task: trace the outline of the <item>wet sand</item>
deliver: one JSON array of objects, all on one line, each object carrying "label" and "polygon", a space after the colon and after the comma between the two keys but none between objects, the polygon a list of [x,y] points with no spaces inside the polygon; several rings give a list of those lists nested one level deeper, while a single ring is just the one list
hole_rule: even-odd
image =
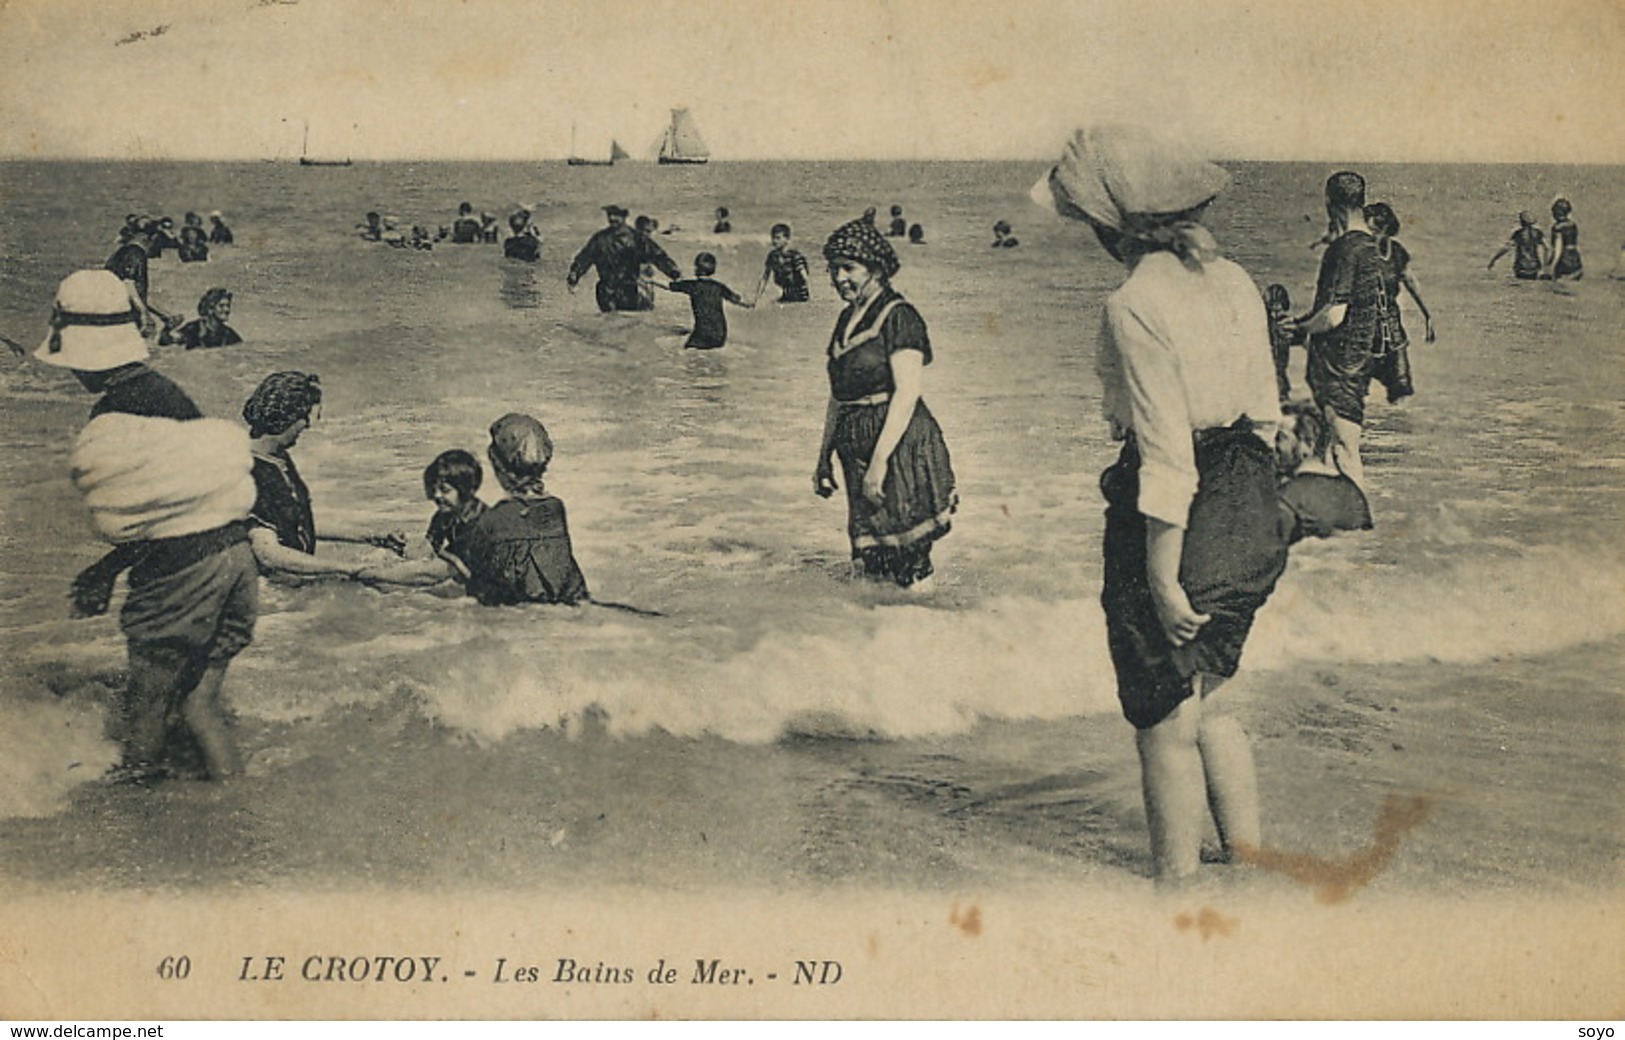
[{"label": "wet sand", "polygon": [[[1292,689],[1284,672],[1245,677],[1226,690],[1255,736],[1268,844],[1256,866],[1207,865],[1198,884],[1168,892],[1151,885],[1131,732],[1118,717],[986,722],[944,740],[889,740],[813,729],[765,745],[664,735],[616,736],[598,719],[481,744],[431,723],[408,701],[332,711],[317,721],[244,725],[251,775],[228,784],[170,782],[149,788],[80,784],[55,816],[0,822],[0,883],[8,890],[20,973],[0,961],[0,1000],[32,1017],[315,1018],[1577,1018],[1618,1017],[1618,966],[1625,957],[1625,806],[1620,803],[1625,702],[1604,676],[1618,675],[1618,646],[1598,643],[1554,658],[1495,661],[1466,668],[1348,667]],[[254,987],[255,957],[287,955],[290,975],[311,957],[443,956],[443,984]],[[558,982],[564,959],[636,972],[634,985]],[[845,981],[826,990],[784,985],[799,960],[840,963]],[[754,973],[739,989],[695,984],[689,977],[711,957]],[[154,964],[183,951],[196,966],[191,986],[155,981]],[[680,967],[685,985],[649,986],[643,973],[663,958]],[[496,979],[516,964],[537,966],[538,985],[504,988]]]},{"label": "wet sand", "polygon": [[[25,889],[440,890],[629,885],[692,892],[730,886],[780,891],[867,888],[937,891],[1101,880],[1146,886],[1149,867],[1131,731],[1118,717],[983,722],[967,733],[940,739],[878,739],[812,723],[765,746],[662,734],[620,737],[592,717],[483,744],[426,721],[402,695],[397,703],[334,710],[318,722],[245,723],[240,731],[251,774],[228,784],[169,782],[147,787],[81,783],[56,816],[0,821],[0,877]],[[1473,893],[1618,891],[1625,838],[1625,804],[1603,794],[1625,787],[1619,740],[1625,729],[1625,702],[1604,677],[1618,674],[1618,647],[1600,643],[1556,658],[1515,659],[1444,669],[1363,666],[1320,671],[1307,688],[1289,688],[1286,673],[1244,674],[1224,691],[1254,736],[1269,850],[1339,862],[1370,849],[1387,806],[1413,815],[1367,884],[1375,892]],[[1240,892],[1305,886],[1275,871],[1212,866],[1207,874]]]}]

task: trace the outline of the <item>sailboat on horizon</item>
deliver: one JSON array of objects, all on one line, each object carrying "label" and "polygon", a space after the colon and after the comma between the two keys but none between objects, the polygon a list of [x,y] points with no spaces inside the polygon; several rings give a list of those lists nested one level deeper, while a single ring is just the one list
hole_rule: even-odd
[{"label": "sailboat on horizon", "polygon": [[622,147],[617,140],[611,139],[607,158],[587,157],[578,143],[577,125],[572,122],[570,155],[567,159],[567,166],[612,166],[616,161],[630,158],[629,154]]},{"label": "sailboat on horizon", "polygon": [[688,108],[673,108],[671,112],[671,120],[659,143],[658,162],[663,165],[682,164],[703,164],[709,161],[709,151],[699,133]]},{"label": "sailboat on horizon", "polygon": [[353,161],[348,157],[341,159],[314,159],[309,157],[308,150],[309,122],[305,119],[303,141],[299,165],[304,166],[350,167]]}]

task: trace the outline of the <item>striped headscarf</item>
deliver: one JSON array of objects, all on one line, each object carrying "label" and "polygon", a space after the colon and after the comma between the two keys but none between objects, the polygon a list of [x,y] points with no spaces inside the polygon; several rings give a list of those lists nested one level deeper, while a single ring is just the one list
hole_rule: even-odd
[{"label": "striped headscarf", "polygon": [[837,258],[853,259],[888,280],[900,267],[900,262],[894,250],[883,234],[872,224],[860,218],[843,225],[832,232],[823,248],[823,257],[832,264]]},{"label": "striped headscarf", "polygon": [[255,390],[243,407],[243,418],[249,424],[251,436],[273,435],[283,433],[297,421],[307,418],[320,403],[322,395],[318,375],[294,371],[283,371],[267,376]]}]

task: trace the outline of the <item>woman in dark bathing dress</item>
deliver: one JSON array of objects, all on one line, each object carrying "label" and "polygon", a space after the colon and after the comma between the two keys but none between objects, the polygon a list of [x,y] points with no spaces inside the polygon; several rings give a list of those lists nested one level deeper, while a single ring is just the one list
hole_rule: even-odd
[{"label": "woman in dark bathing dress", "polygon": [[900,266],[894,250],[875,226],[858,219],[834,231],[823,249],[833,287],[848,305],[839,317],[829,346],[827,368],[831,391],[814,477],[815,492],[827,498],[837,489],[831,456],[839,457],[847,493],[852,554],[868,577],[919,590],[932,573],[931,546],[948,531],[957,500],[953,470],[941,429],[921,398],[924,366],[931,362],[932,351],[924,320],[888,281]]}]

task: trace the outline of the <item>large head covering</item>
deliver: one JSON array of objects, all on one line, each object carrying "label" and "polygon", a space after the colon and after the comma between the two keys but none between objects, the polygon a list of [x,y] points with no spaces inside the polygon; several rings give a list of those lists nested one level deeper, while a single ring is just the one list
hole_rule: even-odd
[{"label": "large head covering", "polygon": [[1231,181],[1228,172],[1197,154],[1185,144],[1161,138],[1142,126],[1111,124],[1076,130],[1057,164],[1033,191],[1036,201],[1047,202],[1062,216],[1087,221],[1157,248],[1171,248],[1183,255],[1204,259],[1217,255],[1217,244],[1203,227],[1184,216],[1213,199]]},{"label": "large head covering", "polygon": [[900,261],[888,240],[870,221],[860,218],[839,227],[830,235],[823,248],[823,257],[832,264],[837,258],[855,260],[885,278],[893,276],[900,267]]},{"label": "large head covering", "polygon": [[545,427],[537,419],[522,413],[508,413],[493,423],[490,429],[491,442],[488,449],[488,455],[494,467],[516,479],[520,489],[527,483],[538,484],[552,457],[553,445]]},{"label": "large head covering", "polygon": [[34,355],[40,361],[56,366],[84,372],[106,371],[148,358],[148,349],[140,331],[140,315],[124,282],[109,270],[76,271],[60,283],[50,321],[50,331]]},{"label": "large head covering", "polygon": [[249,423],[251,436],[277,435],[284,432],[299,420],[307,418],[320,402],[322,394],[318,376],[297,371],[281,371],[266,377],[243,406],[243,418]]}]

